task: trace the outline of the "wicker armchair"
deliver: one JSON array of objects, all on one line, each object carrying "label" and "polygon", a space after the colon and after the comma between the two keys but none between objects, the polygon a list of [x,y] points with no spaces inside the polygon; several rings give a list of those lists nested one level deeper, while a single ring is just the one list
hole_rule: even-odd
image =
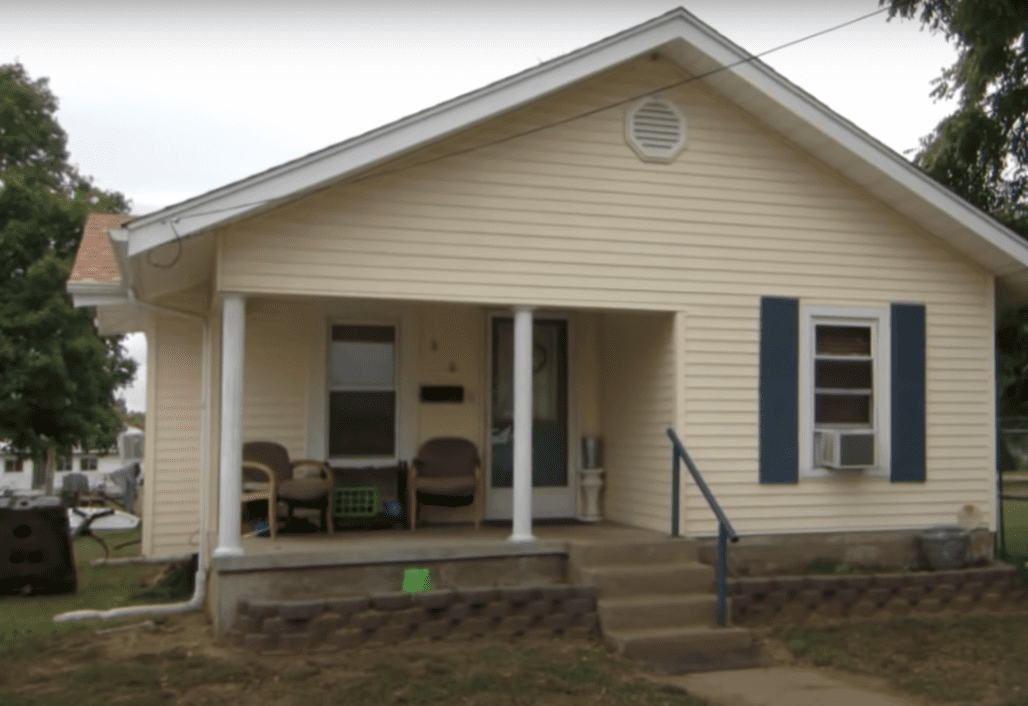
[{"label": "wicker armchair", "polygon": [[[321,529],[329,533],[333,531],[330,514],[331,496],[334,484],[332,472],[328,465],[323,462],[308,459],[290,460],[287,450],[278,443],[261,441],[244,443],[242,469],[244,486],[242,500],[246,502],[264,499],[268,501],[271,537],[275,538],[278,515],[277,506],[279,502],[286,504],[290,519],[296,507],[318,509],[321,514]],[[296,477],[296,471],[301,468],[312,469],[313,475]]]},{"label": "wicker armchair", "polygon": [[441,496],[463,497],[473,496],[475,530],[479,530],[483,509],[483,477],[478,450],[474,443],[466,439],[453,437],[439,437],[427,441],[421,446],[415,459],[411,462],[408,479],[410,530],[415,529],[419,493]]}]

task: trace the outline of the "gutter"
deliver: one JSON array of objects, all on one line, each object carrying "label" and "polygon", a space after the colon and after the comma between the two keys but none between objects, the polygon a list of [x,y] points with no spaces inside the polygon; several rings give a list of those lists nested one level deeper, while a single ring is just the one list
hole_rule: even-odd
[{"label": "gutter", "polygon": [[[209,322],[203,317],[192,313],[155,305],[139,300],[128,283],[121,291],[122,301],[156,313],[189,319],[200,325],[202,336],[201,438],[200,449],[201,478],[200,497],[199,540],[197,570],[194,579],[194,593],[188,601],[179,603],[131,606],[104,610],[85,609],[60,613],[52,617],[55,623],[92,619],[102,620],[144,616],[155,616],[185,613],[202,609],[205,600],[208,556],[206,523],[208,512],[208,493],[210,470],[208,443],[210,431],[210,405],[209,382],[210,337]],[[128,243],[120,243],[112,236],[113,248],[123,273],[130,272],[124,247]],[[182,558],[173,556],[173,561]]]}]

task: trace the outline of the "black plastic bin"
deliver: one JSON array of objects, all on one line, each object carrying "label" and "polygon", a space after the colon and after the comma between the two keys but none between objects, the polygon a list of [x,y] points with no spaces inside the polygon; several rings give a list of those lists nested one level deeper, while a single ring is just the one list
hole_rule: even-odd
[{"label": "black plastic bin", "polygon": [[32,499],[0,498],[0,594],[21,593],[41,594],[74,593],[77,589],[77,575],[73,558],[67,513],[57,497],[41,497]]}]

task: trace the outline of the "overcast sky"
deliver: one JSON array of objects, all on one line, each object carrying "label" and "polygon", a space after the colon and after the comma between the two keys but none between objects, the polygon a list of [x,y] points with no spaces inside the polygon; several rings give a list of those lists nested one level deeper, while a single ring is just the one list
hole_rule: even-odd
[{"label": "overcast sky", "polygon": [[[141,214],[191,197],[340,141],[573,50],[669,11],[675,3],[646,0],[596,1],[418,2],[222,2],[172,2],[0,0],[0,64],[19,60],[32,77],[47,77],[60,102],[58,119],[69,136],[70,160],[102,187],[121,191],[133,201],[133,214]],[[892,20],[882,14],[762,58],[768,65],[898,152],[910,151],[953,108],[930,99],[931,82],[956,56],[943,37],[920,31],[917,22]],[[684,8],[743,48],[756,54],[877,10],[877,0],[685,0]],[[127,343],[142,365],[137,385],[124,393],[130,410],[145,408],[145,341],[134,335]]]}]

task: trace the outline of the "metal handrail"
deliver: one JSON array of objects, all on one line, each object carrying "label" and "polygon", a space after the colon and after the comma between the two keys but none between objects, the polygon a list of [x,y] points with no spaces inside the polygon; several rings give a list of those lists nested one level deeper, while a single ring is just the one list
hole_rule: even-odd
[{"label": "metal handrail", "polygon": [[674,430],[668,427],[667,433],[672,443],[673,450],[672,469],[672,537],[679,537],[680,460],[684,460],[687,468],[719,522],[716,569],[718,594],[717,599],[717,623],[723,626],[727,624],[727,541],[737,542],[739,538],[720,505]]}]

